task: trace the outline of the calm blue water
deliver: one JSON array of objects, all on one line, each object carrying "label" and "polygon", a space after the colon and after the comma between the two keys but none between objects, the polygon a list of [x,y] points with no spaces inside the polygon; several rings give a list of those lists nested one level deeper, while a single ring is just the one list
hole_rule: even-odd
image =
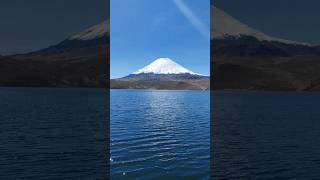
[{"label": "calm blue water", "polygon": [[111,121],[110,125],[111,129],[111,179],[209,179],[210,171],[209,165],[210,157],[210,96],[209,92],[201,91],[170,91],[148,90],[111,90]]},{"label": "calm blue water", "polygon": [[107,126],[108,98],[106,90],[100,89],[60,89],[38,88],[0,88],[0,179],[103,179],[107,179],[108,175],[108,165],[109,161],[107,145]]},{"label": "calm blue water", "polygon": [[[209,172],[209,92],[195,91],[153,91],[131,90],[111,90],[111,157],[109,161],[107,145],[107,136],[108,99],[106,91],[101,89],[62,89],[36,88],[0,88],[0,179],[108,179],[108,163],[111,162],[111,171],[113,179],[189,179],[208,179]],[[318,179],[320,175],[320,93],[257,92],[223,91],[213,92],[211,101],[213,116],[213,165],[212,178],[219,179]]]},{"label": "calm blue water", "polygon": [[215,179],[277,179],[281,180],[292,179],[319,179],[320,175],[320,93],[273,92],[225,91],[213,92],[211,101],[213,116],[213,165],[212,177]]}]

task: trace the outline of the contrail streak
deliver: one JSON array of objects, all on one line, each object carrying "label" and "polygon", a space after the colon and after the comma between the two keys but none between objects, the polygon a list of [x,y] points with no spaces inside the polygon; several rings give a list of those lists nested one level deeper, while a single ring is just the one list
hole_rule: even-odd
[{"label": "contrail streak", "polygon": [[192,11],[183,1],[184,0],[173,0],[176,5],[181,12],[190,22],[206,39],[209,39],[210,37],[209,28],[207,28],[205,24],[195,15]]}]

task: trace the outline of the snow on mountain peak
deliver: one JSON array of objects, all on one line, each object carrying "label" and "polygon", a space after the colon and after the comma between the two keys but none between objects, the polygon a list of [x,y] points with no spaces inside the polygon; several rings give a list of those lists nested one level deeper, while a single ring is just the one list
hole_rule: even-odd
[{"label": "snow on mountain peak", "polygon": [[101,23],[91,27],[77,34],[70,37],[69,40],[90,40],[100,38],[107,34],[109,31],[109,21],[107,20]]},{"label": "snow on mountain peak", "polygon": [[150,64],[139,70],[131,74],[153,73],[156,74],[183,74],[188,73],[194,75],[200,75],[189,70],[180,65],[169,58],[158,58]]},{"label": "snow on mountain peak", "polygon": [[211,6],[211,11],[213,11],[213,18],[211,18],[211,24],[213,24],[213,28],[211,28],[211,37],[214,39],[222,39],[229,36],[238,37],[245,35],[243,36],[252,36],[256,38],[261,41],[276,41],[288,44],[310,45],[311,44],[299,42],[277,38],[269,36],[250,27],[242,23],[225,12],[213,6]]},{"label": "snow on mountain peak", "polygon": [[212,9],[214,14],[214,18],[211,18],[211,21],[213,21],[213,38],[223,38],[226,36],[233,36],[248,35],[252,35],[262,40],[263,39],[269,39],[270,37],[253,29],[242,23],[237,20],[223,11],[213,6]]}]

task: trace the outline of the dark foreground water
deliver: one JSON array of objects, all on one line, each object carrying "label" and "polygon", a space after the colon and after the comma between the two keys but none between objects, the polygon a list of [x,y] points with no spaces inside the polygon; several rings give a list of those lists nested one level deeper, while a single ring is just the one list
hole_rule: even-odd
[{"label": "dark foreground water", "polygon": [[220,91],[212,93],[213,131],[213,159],[214,167],[212,174],[214,179],[302,179],[319,179],[320,175],[320,93],[258,92]]},{"label": "dark foreground water", "polygon": [[108,175],[108,168],[107,164],[109,160],[107,146],[107,126],[108,98],[106,90],[100,89],[57,89],[35,88],[0,88],[0,179],[6,180],[17,179],[107,179]]},{"label": "dark foreground water", "polygon": [[112,179],[209,179],[210,171],[209,167],[210,155],[210,111],[209,107],[210,101],[210,96],[209,92],[201,91],[174,91],[130,90],[111,90],[111,97],[111,175]]},{"label": "dark foreground water", "polygon": [[[111,162],[112,179],[208,179],[209,172],[209,93],[200,91],[166,91],[112,90],[111,95],[111,158],[108,157],[107,140],[108,97],[106,91],[101,89],[66,89],[26,88],[0,88],[0,179],[108,179],[108,163]],[[319,179],[320,172],[320,93],[257,92],[219,91],[213,93],[211,98],[213,121],[213,165],[212,178],[218,179]]]}]

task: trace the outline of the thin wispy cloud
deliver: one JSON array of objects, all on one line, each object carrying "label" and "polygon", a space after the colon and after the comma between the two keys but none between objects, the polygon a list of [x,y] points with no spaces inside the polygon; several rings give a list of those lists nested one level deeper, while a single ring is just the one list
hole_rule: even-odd
[{"label": "thin wispy cloud", "polygon": [[199,19],[187,5],[187,4],[182,1],[184,0],[173,0],[173,1],[178,8],[181,12],[190,22],[202,35],[204,38],[209,39],[210,37],[209,28]]}]

